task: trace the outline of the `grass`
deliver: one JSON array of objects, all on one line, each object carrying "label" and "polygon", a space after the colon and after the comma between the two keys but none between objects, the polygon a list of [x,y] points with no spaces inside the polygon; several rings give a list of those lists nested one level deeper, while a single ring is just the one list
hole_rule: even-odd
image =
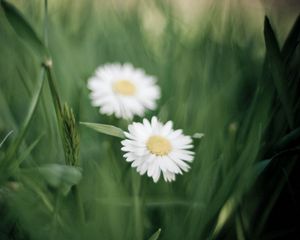
[{"label": "grass", "polygon": [[[1,0],[0,15],[0,131],[1,141],[7,136],[0,149],[0,210],[1,216],[0,239],[258,239],[263,238],[265,222],[285,182],[280,174],[276,175],[278,168],[284,168],[289,174],[299,153],[297,142],[299,138],[299,98],[296,93],[299,86],[299,17],[284,43],[278,43],[277,34],[269,19],[261,16],[254,20],[243,8],[227,8],[216,1],[197,21],[189,25],[183,22],[175,7],[162,1],[146,2],[141,1],[129,8],[117,9],[113,5],[88,1],[77,2],[65,1],[61,3],[49,1],[46,9],[43,1],[31,1],[10,3]],[[129,62],[158,77],[162,93],[158,109],[153,112],[148,112],[146,118],[157,114],[162,121],[173,120],[176,128],[180,128],[190,135],[199,132],[206,134],[195,147],[196,156],[189,173],[177,177],[175,183],[166,183],[161,180],[156,184],[148,177],[139,175],[122,157],[118,128],[126,129],[128,122],[99,114],[98,110],[90,105],[89,94],[86,83],[96,67],[107,62]],[[85,122],[102,124],[89,126],[112,136],[101,134],[78,123]],[[161,17],[156,21],[145,17],[145,10]],[[260,188],[270,192],[268,199],[259,198]],[[265,186],[265,178],[272,177],[275,187]],[[154,21],[154,29],[146,29],[144,24],[150,24]],[[256,219],[260,210],[263,217]],[[285,158],[285,163],[277,165]]]}]

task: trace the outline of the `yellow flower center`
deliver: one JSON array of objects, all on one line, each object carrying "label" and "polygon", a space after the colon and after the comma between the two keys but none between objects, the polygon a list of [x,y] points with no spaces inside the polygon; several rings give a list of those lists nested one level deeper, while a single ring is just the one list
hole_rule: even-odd
[{"label": "yellow flower center", "polygon": [[153,154],[158,156],[162,156],[166,155],[170,152],[172,148],[170,143],[169,140],[163,137],[159,136],[151,136],[148,140],[146,144],[148,150]]},{"label": "yellow flower center", "polygon": [[130,96],[134,95],[136,91],[136,88],[134,84],[127,80],[119,80],[113,84],[113,91],[121,95]]}]

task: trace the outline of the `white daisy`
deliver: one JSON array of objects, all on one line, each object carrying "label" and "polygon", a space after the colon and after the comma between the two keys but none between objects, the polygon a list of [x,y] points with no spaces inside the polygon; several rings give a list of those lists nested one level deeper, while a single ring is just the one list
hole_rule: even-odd
[{"label": "white daisy", "polygon": [[160,96],[160,90],[156,83],[156,78],[145,74],[144,70],[132,67],[134,66],[128,63],[122,64],[117,63],[113,64],[106,64],[96,69],[95,75],[88,80],[88,88],[92,91],[90,95],[92,101],[92,105],[95,106],[100,107],[100,113],[110,115],[114,114],[117,118],[132,119],[134,115],[143,116],[146,109],[153,110],[156,108],[156,101]]},{"label": "white daisy", "polygon": [[189,149],[193,148],[191,137],[183,135],[182,130],[173,130],[173,124],[171,120],[164,124],[158,121],[156,117],[152,117],[151,123],[145,118],[142,123],[137,123],[135,122],[128,126],[128,132],[124,132],[127,139],[122,141],[122,151],[126,152],[124,156],[128,162],[132,162],[131,166],[136,167],[138,172],[142,175],[147,172],[148,176],[153,178],[154,182],[158,182],[161,172],[165,181],[170,182],[175,180],[175,174],[182,174],[182,170],[186,172],[188,171],[190,167],[186,162],[192,162],[194,158],[194,152],[189,150]]}]

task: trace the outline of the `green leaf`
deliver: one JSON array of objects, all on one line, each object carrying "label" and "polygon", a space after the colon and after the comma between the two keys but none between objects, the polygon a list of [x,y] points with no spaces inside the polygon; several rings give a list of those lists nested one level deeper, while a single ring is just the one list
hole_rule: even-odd
[{"label": "green leaf", "polygon": [[125,138],[125,136],[123,130],[114,126],[111,125],[101,124],[94,123],[80,122],[80,124],[84,125],[92,129],[93,129],[98,132],[103,133],[107,135],[109,135],[121,138]]},{"label": "green leaf", "polygon": [[161,232],[161,231],[160,227],[149,239],[150,240],[157,240],[158,239]]},{"label": "green leaf", "polygon": [[39,171],[50,186],[61,189],[63,193],[63,194],[67,194],[72,186],[78,184],[81,179],[82,175],[82,174],[78,167],[56,164],[48,164],[38,168]]},{"label": "green leaf", "polygon": [[25,42],[29,44],[40,53],[44,53],[45,55],[46,51],[45,48],[42,42],[36,33],[33,29],[20,11],[11,4],[5,0],[1,0],[0,3],[3,9],[8,21],[19,37],[23,39]]},{"label": "green leaf", "polygon": [[294,125],[293,116],[293,112],[290,106],[291,106],[288,96],[287,85],[284,81],[286,80],[286,74],[283,61],[281,55],[279,45],[269,20],[268,17],[265,17],[264,28],[264,34],[265,42],[267,53],[267,57],[274,84],[276,88],[278,95],[283,107],[290,128],[292,129]]}]

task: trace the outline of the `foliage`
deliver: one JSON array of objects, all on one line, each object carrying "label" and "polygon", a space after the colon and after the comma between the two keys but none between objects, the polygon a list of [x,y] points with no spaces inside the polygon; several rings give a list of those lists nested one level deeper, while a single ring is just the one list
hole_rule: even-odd
[{"label": "foliage", "polygon": [[[162,1],[140,2],[130,7],[117,10],[110,5],[95,1],[51,1],[49,8],[41,1],[24,1],[16,8],[11,2],[0,0],[0,125],[0,239],[149,239],[189,239],[258,239],[262,237],[264,225],[275,201],[284,183],[280,175],[274,174],[279,167],[291,171],[299,154],[299,95],[299,17],[296,21],[281,48],[271,20],[265,18],[264,29],[259,27],[264,20],[261,16],[251,22],[245,9],[226,9],[217,0],[196,23],[184,25],[175,7]],[[145,176],[138,175],[122,157],[120,139],[129,123],[99,114],[98,109],[91,107],[86,83],[96,67],[107,62],[130,62],[157,77],[163,93],[157,111],[147,113],[147,117],[157,115],[162,121],[171,120],[188,134],[203,132],[205,137],[194,135],[198,139],[194,149],[196,156],[189,173],[179,176],[174,183],[159,182],[155,184]],[[273,188],[268,188],[269,197],[267,205],[261,205],[256,185],[263,186],[263,178],[274,173]],[[154,22],[155,30],[145,28],[150,24],[149,12],[162,18]],[[257,211],[261,211],[262,218],[256,219]]]}]

